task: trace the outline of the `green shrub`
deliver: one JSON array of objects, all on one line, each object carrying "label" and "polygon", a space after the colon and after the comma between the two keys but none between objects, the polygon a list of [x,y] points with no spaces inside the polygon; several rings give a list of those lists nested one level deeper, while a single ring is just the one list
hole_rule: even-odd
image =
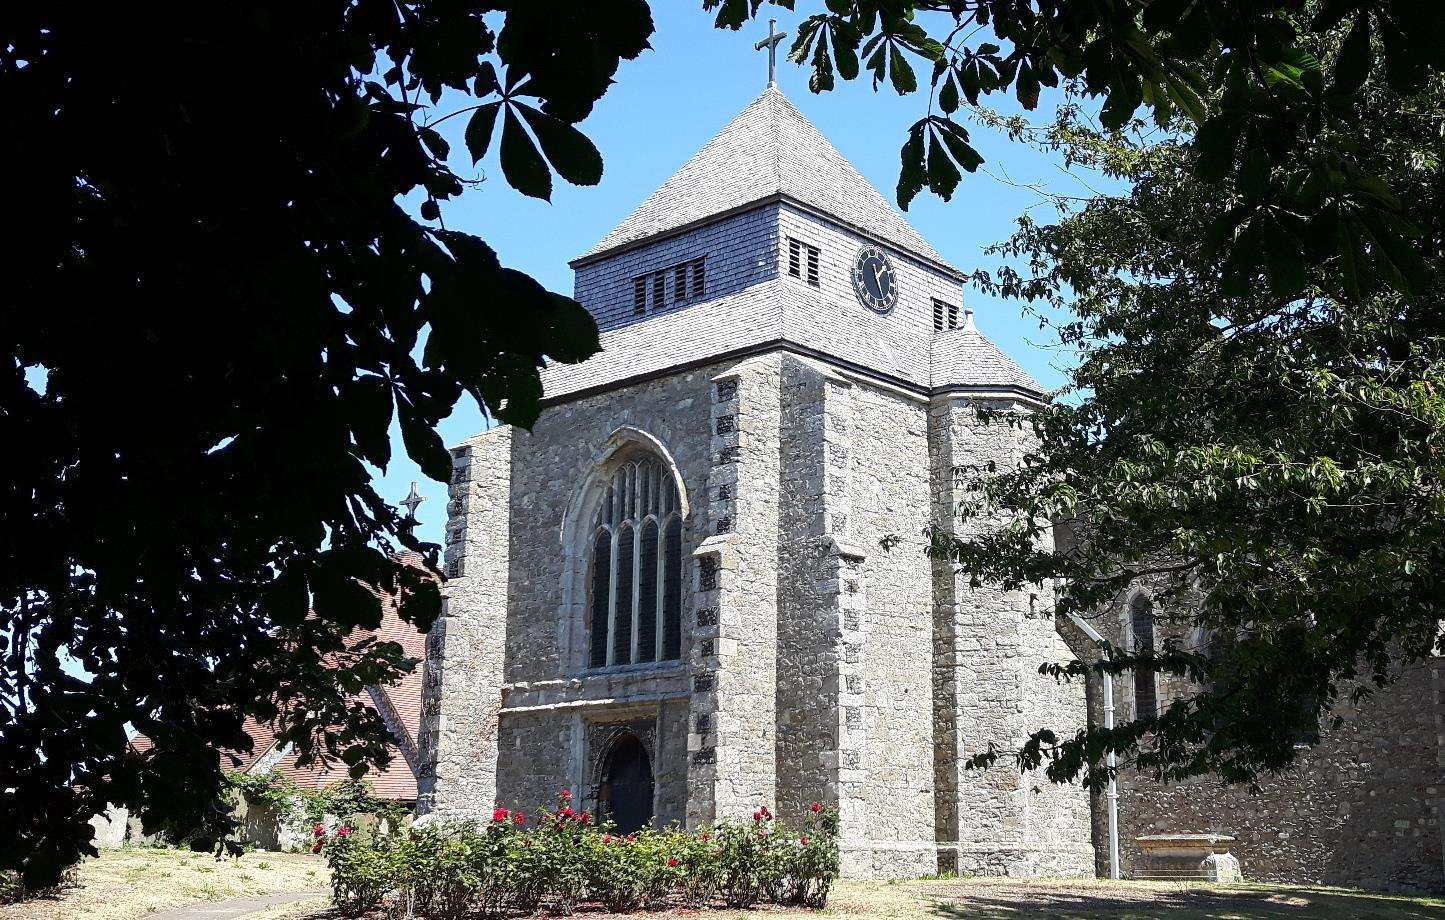
[{"label": "green shrub", "polygon": [[547,911],[565,916],[587,901],[615,913],[664,907],[676,899],[691,907],[705,907],[719,898],[730,908],[748,908],[762,900],[821,908],[839,871],[837,811],[815,805],[798,834],[777,825],[766,807],[747,825],[722,824],[711,831],[693,834],[674,829],[619,835],[610,827],[597,827],[588,813],[574,811],[565,792],[554,810],[545,810],[530,827],[523,816],[499,808],[488,824],[432,822],[398,832],[379,825],[358,830],[348,824],[328,834],[319,823],[312,832],[332,871],[334,901],[345,911],[360,912],[386,908],[395,913],[444,920]]}]

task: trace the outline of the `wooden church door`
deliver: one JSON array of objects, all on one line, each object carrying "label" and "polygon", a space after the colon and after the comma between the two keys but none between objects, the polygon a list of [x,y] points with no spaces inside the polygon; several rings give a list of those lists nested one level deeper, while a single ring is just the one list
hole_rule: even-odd
[{"label": "wooden church door", "polygon": [[653,814],[654,780],[648,756],[641,742],[633,734],[617,739],[609,753],[599,797],[606,802],[605,814],[614,822],[618,834],[632,833],[650,824]]}]

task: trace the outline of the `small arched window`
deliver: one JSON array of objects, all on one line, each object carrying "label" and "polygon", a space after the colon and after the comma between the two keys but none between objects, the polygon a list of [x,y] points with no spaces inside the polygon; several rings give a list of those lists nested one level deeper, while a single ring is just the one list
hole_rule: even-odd
[{"label": "small arched window", "polygon": [[[1152,602],[1144,594],[1137,594],[1130,603],[1130,623],[1133,651],[1154,651],[1156,643],[1155,617]],[[1151,718],[1157,716],[1159,711],[1156,680],[1156,672],[1151,668],[1135,668],[1133,674],[1135,709],[1136,718]]]},{"label": "small arched window", "polygon": [[597,667],[677,660],[681,658],[681,628],[682,526],[678,491],[670,471],[651,455],[623,463],[613,474],[594,517],[590,553],[590,666]]}]

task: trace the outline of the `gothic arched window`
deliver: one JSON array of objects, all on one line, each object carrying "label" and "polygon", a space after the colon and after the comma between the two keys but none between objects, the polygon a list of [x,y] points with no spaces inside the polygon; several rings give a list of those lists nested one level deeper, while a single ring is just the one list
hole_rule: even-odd
[{"label": "gothic arched window", "polygon": [[[1130,603],[1130,628],[1134,651],[1153,651],[1155,647],[1155,618],[1152,602],[1144,594],[1137,594]],[[1135,709],[1136,718],[1151,718],[1157,716],[1159,710],[1156,683],[1156,672],[1151,668],[1135,668],[1133,674]]]},{"label": "gothic arched window", "polygon": [[679,495],[671,472],[650,455],[623,463],[613,474],[592,521],[589,582],[590,666],[599,667],[676,660],[681,658],[681,625],[682,531]]}]

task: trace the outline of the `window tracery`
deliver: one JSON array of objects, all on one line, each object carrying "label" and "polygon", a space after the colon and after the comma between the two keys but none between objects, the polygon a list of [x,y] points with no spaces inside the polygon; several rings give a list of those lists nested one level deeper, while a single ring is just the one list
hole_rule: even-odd
[{"label": "window tracery", "polygon": [[602,667],[678,660],[681,656],[681,630],[682,524],[678,490],[672,475],[657,458],[647,455],[623,463],[614,471],[593,517],[589,567],[590,667]]}]

